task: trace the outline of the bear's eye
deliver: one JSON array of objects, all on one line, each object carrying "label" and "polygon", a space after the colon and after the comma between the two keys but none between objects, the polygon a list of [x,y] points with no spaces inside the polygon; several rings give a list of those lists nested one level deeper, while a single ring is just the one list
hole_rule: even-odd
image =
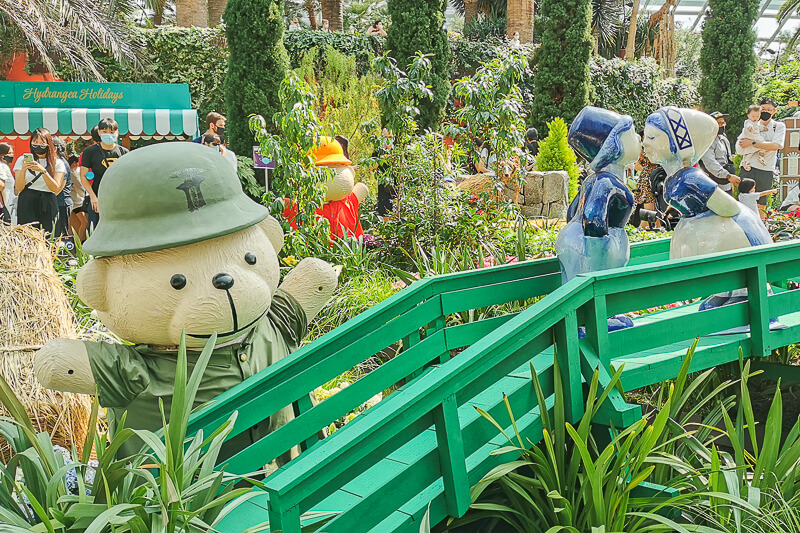
[{"label": "bear's eye", "polygon": [[172,276],[170,282],[171,286],[176,290],[182,290],[186,285],[187,281],[185,276],[181,274],[176,274]]},{"label": "bear's eye", "polygon": [[244,257],[247,264],[251,265],[255,265],[257,261],[257,259],[256,255],[251,252],[247,252]]}]

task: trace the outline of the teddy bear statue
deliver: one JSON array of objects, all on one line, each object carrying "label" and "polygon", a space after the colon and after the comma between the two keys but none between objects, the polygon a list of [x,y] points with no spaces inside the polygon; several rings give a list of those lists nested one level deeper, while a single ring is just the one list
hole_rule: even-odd
[{"label": "teddy bear statue", "polygon": [[[35,374],[43,386],[52,389],[97,395],[113,426],[127,410],[126,427],[151,430],[162,426],[158,400],[163,400],[167,415],[171,404],[178,346],[184,331],[190,369],[212,334],[217,333],[216,346],[200,385],[195,406],[203,404],[296,350],[309,323],[332,296],[339,275],[331,265],[317,258],[305,258],[279,283],[278,253],[284,243],[282,229],[264,207],[245,197],[237,176],[226,160],[206,147],[193,143],[178,142],[158,144],[134,150],[114,164],[104,177],[99,196],[101,222],[83,247],[93,258],[78,271],[77,292],[84,303],[96,310],[103,325],[131,345],[61,339],[50,341],[35,356]],[[271,416],[268,424],[261,424],[230,440],[222,452],[227,457],[292,419],[291,405]],[[122,454],[136,453],[141,443],[130,443]]]},{"label": "teddy bear statue", "polygon": [[[328,220],[330,227],[330,239],[341,238],[346,235],[357,238],[363,236],[363,230],[359,220],[359,212],[360,204],[367,197],[368,189],[364,183],[355,183],[355,175],[346,151],[347,141],[343,136],[335,138],[323,136],[313,150],[312,155],[316,166],[322,166],[332,169],[335,173],[332,179],[325,183],[326,200],[323,206],[316,211],[317,216]],[[298,229],[296,218],[297,212],[296,204],[287,198],[284,215],[294,230]]]}]

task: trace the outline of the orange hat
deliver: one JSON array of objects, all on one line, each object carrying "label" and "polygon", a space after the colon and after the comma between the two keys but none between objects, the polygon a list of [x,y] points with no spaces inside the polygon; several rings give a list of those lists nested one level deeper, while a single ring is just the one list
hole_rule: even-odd
[{"label": "orange hat", "polygon": [[335,139],[331,137],[321,136],[319,142],[312,152],[316,166],[331,165],[350,165],[351,161],[345,156],[341,144]]}]

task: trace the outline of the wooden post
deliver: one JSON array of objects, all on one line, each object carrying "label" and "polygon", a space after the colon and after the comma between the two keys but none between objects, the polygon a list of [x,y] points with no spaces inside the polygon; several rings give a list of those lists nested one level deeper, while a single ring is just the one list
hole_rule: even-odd
[{"label": "wooden post", "polygon": [[451,395],[445,398],[442,404],[433,410],[433,415],[443,480],[446,505],[448,514],[455,517],[463,516],[471,504],[470,485],[467,474],[464,446],[455,396]]},{"label": "wooden post", "polygon": [[127,149],[130,150],[130,136],[128,135],[123,135],[120,141],[120,144]]},{"label": "wooden post", "polygon": [[747,275],[748,303],[750,317],[751,355],[755,357],[767,357],[771,352],[768,343],[768,338],[770,333],[769,324],[769,304],[767,300],[767,278],[765,265],[761,263],[758,267],[748,270]]},{"label": "wooden post", "polygon": [[556,356],[558,360],[561,378],[565,396],[564,400],[567,421],[574,424],[582,418],[584,409],[584,401],[581,376],[581,358],[578,340],[578,328],[577,313],[574,309],[567,312],[563,320],[554,326]]}]

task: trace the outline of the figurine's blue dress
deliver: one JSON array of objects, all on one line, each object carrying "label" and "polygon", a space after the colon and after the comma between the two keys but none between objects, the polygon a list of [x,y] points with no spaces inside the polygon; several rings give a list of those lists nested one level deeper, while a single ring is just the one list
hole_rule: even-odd
[{"label": "figurine's blue dress", "polygon": [[630,253],[628,238],[624,227],[630,216],[633,206],[633,195],[615,174],[604,171],[588,176],[583,184],[581,190],[569,207],[567,214],[567,225],[560,231],[555,245],[562,272],[562,278],[565,283],[577,274],[626,266]]},{"label": "figurine's blue dress", "polygon": [[[670,256],[674,258],[688,257],[739,248],[768,244],[773,241],[757,214],[740,204],[739,214],[729,217],[717,215],[708,206],[709,200],[714,193],[720,194],[715,183],[698,168],[683,168],[668,178],[665,184],[665,200],[683,216],[673,233]],[[743,288],[710,296],[701,306],[701,310],[712,308],[747,300],[747,292]]]}]

